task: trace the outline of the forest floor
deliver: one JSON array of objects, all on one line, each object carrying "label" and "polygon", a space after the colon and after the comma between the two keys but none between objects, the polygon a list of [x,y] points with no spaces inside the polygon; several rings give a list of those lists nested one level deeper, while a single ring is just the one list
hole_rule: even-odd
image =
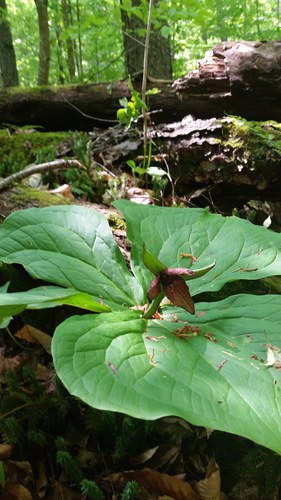
[{"label": "forest floor", "polygon": [[[45,311],[29,311],[17,316],[9,327],[0,330],[0,483],[0,498],[11,500],[19,499],[26,500],[38,499],[57,500],[94,499],[129,500],[133,499],[216,500],[275,500],[281,497],[281,457],[241,437],[190,425],[181,419],[172,417],[147,422],[116,413],[94,410],[68,394],[55,375],[50,350],[52,334],[57,325],[74,312],[70,306],[63,306],[54,316]],[[24,208],[47,206],[51,204],[83,204],[104,212],[110,221],[116,238],[128,263],[130,251],[123,222],[114,210],[103,204],[105,200],[124,195],[136,202],[153,203],[154,195],[151,190],[134,185],[134,177],[127,175],[126,187],[121,174],[103,172],[95,191],[97,204],[87,198],[88,184],[82,186],[84,180],[72,174],[71,182],[76,193],[69,186],[56,195],[26,185],[17,185],[1,193],[0,220],[4,220],[12,211]],[[164,205],[171,205],[171,200],[181,206],[210,206],[210,210],[230,214],[234,208],[232,200],[222,199],[223,187],[191,189],[188,197],[171,197],[171,189],[161,200]],[[256,203],[248,190],[246,199],[241,198],[239,208],[241,215],[262,224],[272,209],[266,202]],[[32,281],[20,266],[3,266],[0,271],[1,285],[12,278],[17,291],[27,289]],[[60,185],[67,180],[57,177]]]}]

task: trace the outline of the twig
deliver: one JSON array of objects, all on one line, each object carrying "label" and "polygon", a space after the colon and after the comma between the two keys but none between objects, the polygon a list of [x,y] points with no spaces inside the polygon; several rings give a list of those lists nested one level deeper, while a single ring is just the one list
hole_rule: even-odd
[{"label": "twig", "polygon": [[69,105],[83,116],[90,119],[97,121],[109,123],[118,123],[118,120],[112,119],[104,119],[96,117],[90,115],[85,113],[77,107],[71,102],[63,95],[62,96],[63,98]]},{"label": "twig", "polygon": [[65,160],[66,159],[53,160],[55,161],[40,164],[29,167],[13,174],[4,179],[0,179],[0,191],[1,191],[9,187],[13,184],[33,174],[38,173],[42,173],[50,170],[54,170],[60,168],[76,168],[86,170],[86,167],[82,163],[75,159]]}]

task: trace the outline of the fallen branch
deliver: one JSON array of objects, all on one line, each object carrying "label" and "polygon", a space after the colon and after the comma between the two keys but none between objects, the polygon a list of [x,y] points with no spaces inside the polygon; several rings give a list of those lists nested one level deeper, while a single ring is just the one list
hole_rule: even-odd
[{"label": "fallen branch", "polygon": [[76,168],[86,170],[86,167],[76,159],[64,160],[66,159],[61,159],[53,161],[31,166],[24,169],[11,175],[4,179],[0,179],[0,191],[2,191],[10,186],[16,182],[17,182],[36,173],[42,173],[51,170],[59,169],[64,168]]}]

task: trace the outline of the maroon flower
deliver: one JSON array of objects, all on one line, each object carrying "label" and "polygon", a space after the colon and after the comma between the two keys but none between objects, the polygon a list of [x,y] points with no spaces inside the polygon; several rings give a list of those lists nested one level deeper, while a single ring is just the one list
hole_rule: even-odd
[{"label": "maroon flower", "polygon": [[148,290],[147,295],[148,299],[151,301],[157,297],[162,290],[167,297],[173,304],[186,310],[191,314],[195,314],[194,304],[189,292],[189,289],[181,275],[194,275],[195,272],[186,268],[175,268],[171,269],[167,268],[158,273],[151,283]]}]

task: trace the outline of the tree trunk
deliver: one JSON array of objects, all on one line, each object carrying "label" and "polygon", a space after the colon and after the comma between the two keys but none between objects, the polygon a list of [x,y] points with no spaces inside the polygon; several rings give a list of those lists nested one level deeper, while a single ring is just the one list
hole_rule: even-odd
[{"label": "tree trunk", "polygon": [[0,0],[0,74],[4,87],[18,86],[19,82],[16,62],[16,58],[14,49],[10,27],[6,17],[7,15],[7,11],[6,0]]},{"label": "tree trunk", "polygon": [[38,17],[39,33],[39,60],[38,81],[38,85],[48,85],[49,70],[50,64],[50,40],[49,35],[48,12],[48,0],[34,0],[36,5],[37,13]]},{"label": "tree trunk", "polygon": [[[157,87],[161,92],[150,97],[150,110],[155,111],[150,118],[156,123],[170,123],[191,114],[196,118],[222,117],[226,114],[237,115],[252,120],[272,120],[281,121],[281,89],[279,81],[281,76],[281,42],[241,42],[233,43],[227,42],[215,47],[200,64],[198,70],[191,71],[188,75],[177,80],[172,86],[150,78],[150,87]],[[109,84],[81,85],[43,89],[39,91],[21,91],[10,93],[7,90],[0,92],[0,111],[1,121],[18,125],[30,123],[43,126],[47,130],[89,130],[96,126],[105,128],[116,123],[116,112],[120,108],[119,99],[123,97],[131,99],[126,80]],[[140,82],[133,81],[134,88],[140,91]]]},{"label": "tree trunk", "polygon": [[[71,39],[68,35],[66,39],[67,55],[67,63],[70,81],[70,82],[74,80],[75,76],[75,65],[74,48],[74,44],[72,39]],[[68,0],[61,0],[61,4],[63,17],[63,22],[65,30],[68,30],[71,24],[70,9],[70,4]]]},{"label": "tree trunk", "polygon": [[82,80],[83,76],[83,65],[82,48],[81,29],[81,24],[80,17],[81,19],[80,10],[80,5],[79,0],[76,0],[76,15],[78,27],[78,39],[77,43],[78,47],[77,62],[77,69],[78,75]]},{"label": "tree trunk", "polygon": [[[137,16],[128,12],[124,8],[124,1],[120,0],[121,4],[121,15],[124,26],[123,34],[125,55],[125,65],[127,75],[133,75],[141,73],[143,68],[145,37],[142,33],[146,31],[146,24]],[[162,37],[159,29],[152,29],[150,37],[149,59],[148,66],[148,75],[155,78],[162,79],[172,79],[172,73],[171,53],[169,39]],[[132,0],[132,7],[136,7],[141,4],[141,0]],[[156,5],[159,0],[155,0]]]}]

